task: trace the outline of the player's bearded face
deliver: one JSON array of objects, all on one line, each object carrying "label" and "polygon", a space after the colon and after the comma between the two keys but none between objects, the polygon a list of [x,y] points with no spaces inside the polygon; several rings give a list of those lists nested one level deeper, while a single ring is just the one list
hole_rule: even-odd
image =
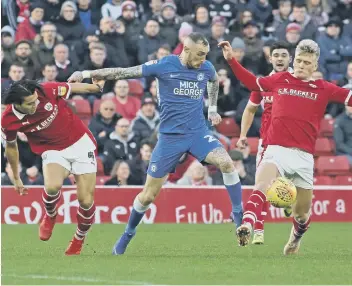
[{"label": "player's bearded face", "polygon": [[271,62],[275,71],[276,72],[280,72],[285,71],[288,69],[291,59],[289,55],[289,52],[285,49],[274,49],[272,53],[270,59]]},{"label": "player's bearded face", "polygon": [[15,105],[16,109],[22,113],[25,114],[34,114],[37,108],[38,104],[37,102],[38,96],[37,92],[33,93],[35,94],[25,97],[23,102],[19,105]]},{"label": "player's bearded face", "polygon": [[318,63],[317,58],[315,54],[303,53],[301,54],[297,54],[295,55],[295,59],[293,64],[294,70],[294,75],[298,78],[304,80],[309,80],[312,76],[313,72],[317,69]]}]

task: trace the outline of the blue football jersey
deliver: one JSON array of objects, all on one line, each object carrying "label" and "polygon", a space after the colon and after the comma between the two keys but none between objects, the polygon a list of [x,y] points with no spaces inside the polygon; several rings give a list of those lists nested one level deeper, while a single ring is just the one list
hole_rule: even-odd
[{"label": "blue football jersey", "polygon": [[158,61],[154,60],[146,63],[142,65],[142,70],[143,76],[155,76],[157,83],[157,94],[159,103],[160,115],[160,133],[170,133],[182,134],[193,133],[203,128],[206,128],[206,120],[203,113],[204,96],[207,88],[207,82],[214,79],[216,75],[215,69],[209,61],[205,61],[199,69],[190,69],[182,65],[178,56],[170,55]]}]

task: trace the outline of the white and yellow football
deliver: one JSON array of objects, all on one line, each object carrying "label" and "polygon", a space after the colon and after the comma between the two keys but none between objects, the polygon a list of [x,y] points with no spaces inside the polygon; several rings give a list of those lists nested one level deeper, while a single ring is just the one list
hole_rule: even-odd
[{"label": "white and yellow football", "polygon": [[292,205],[296,200],[297,195],[297,191],[295,186],[289,179],[282,177],[278,177],[267,190],[267,201],[269,201],[274,207],[281,208],[286,208]]}]

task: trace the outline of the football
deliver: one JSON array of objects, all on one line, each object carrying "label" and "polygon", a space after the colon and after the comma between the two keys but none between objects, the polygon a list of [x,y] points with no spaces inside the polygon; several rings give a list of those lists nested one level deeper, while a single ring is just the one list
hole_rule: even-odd
[{"label": "football", "polygon": [[272,205],[275,207],[280,208],[285,208],[290,206],[295,202],[297,194],[297,191],[295,185],[289,180],[283,177],[278,177],[272,184],[269,188],[267,192],[267,199],[270,203]]}]

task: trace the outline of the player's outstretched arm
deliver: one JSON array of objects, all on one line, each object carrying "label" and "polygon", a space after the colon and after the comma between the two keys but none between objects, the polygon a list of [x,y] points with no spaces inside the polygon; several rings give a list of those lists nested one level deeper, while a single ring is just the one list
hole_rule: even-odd
[{"label": "player's outstretched arm", "polygon": [[136,66],[127,68],[110,68],[100,69],[88,71],[77,71],[75,72],[69,77],[68,82],[70,83],[77,82],[81,82],[83,79],[88,78],[94,78],[98,80],[112,80],[125,79],[138,78],[143,77],[142,72],[142,65],[138,65],[140,66]]},{"label": "player's outstretched arm", "polygon": [[14,186],[16,190],[20,195],[24,195],[27,194],[27,190],[24,188],[23,183],[20,177],[19,168],[19,153],[17,143],[16,141],[12,142],[6,142],[5,153],[7,159],[11,167],[13,173],[14,181]]},{"label": "player's outstretched arm", "polygon": [[71,90],[72,93],[79,93],[83,94],[92,93],[98,93],[103,92],[105,81],[101,80],[99,81],[95,79],[92,79],[93,84],[79,83],[69,83]]},{"label": "player's outstretched arm", "polygon": [[208,81],[207,84],[207,88],[209,103],[208,114],[208,118],[212,123],[212,125],[216,125],[220,123],[222,119],[221,120],[221,116],[217,113],[217,104],[219,88],[219,82],[217,74],[215,72],[215,76],[214,79]]},{"label": "player's outstretched arm", "polygon": [[218,44],[218,47],[221,47],[223,52],[224,57],[227,61],[236,77],[250,90],[253,91],[261,91],[261,87],[258,85],[256,76],[254,75],[246,69],[234,58],[231,45],[228,41],[223,41]]},{"label": "player's outstretched arm", "polygon": [[253,122],[255,114],[258,108],[259,107],[254,105],[250,102],[248,102],[246,107],[243,113],[241,123],[241,130],[240,137],[237,143],[237,147],[241,148],[245,148],[248,144],[247,139],[248,130],[249,130]]}]

